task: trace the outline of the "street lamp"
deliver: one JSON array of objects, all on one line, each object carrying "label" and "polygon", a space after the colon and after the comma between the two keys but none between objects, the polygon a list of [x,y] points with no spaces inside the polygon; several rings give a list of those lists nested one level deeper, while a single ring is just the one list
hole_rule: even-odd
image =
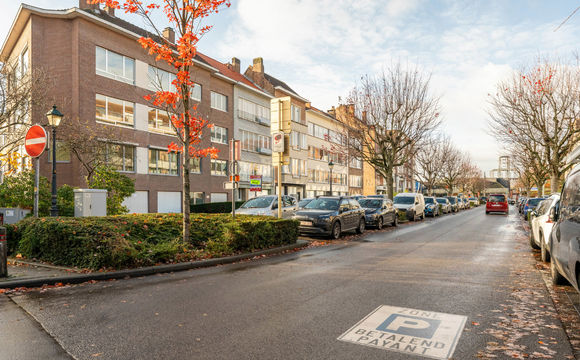
[{"label": "street lamp", "polygon": [[328,166],[330,170],[330,180],[329,178],[330,184],[330,196],[334,195],[333,194],[332,188],[333,182],[333,177],[332,175],[334,164],[331,159],[328,164]]},{"label": "street lamp", "polygon": [[50,211],[50,216],[54,217],[58,216],[57,197],[56,174],[56,129],[59,125],[63,117],[62,113],[58,111],[56,105],[53,105],[52,110],[46,113],[48,120],[49,124],[52,128],[52,199]]}]

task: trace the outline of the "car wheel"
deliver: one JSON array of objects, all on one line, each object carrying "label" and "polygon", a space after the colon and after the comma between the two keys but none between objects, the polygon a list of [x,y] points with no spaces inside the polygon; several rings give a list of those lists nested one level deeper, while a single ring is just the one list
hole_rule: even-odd
[{"label": "car wheel", "polygon": [[550,270],[552,278],[552,284],[555,285],[559,285],[564,283],[565,281],[564,277],[561,275],[556,267],[555,261],[552,261],[550,264]]},{"label": "car wheel", "polygon": [[397,225],[398,227],[398,216],[399,215],[395,214],[394,219],[392,223],[392,226],[396,227]]},{"label": "car wheel", "polygon": [[413,212],[412,217],[412,221],[416,221],[416,214],[417,213]]},{"label": "car wheel", "polygon": [[360,234],[364,233],[365,229],[365,222],[364,218],[361,218],[359,222],[359,225],[356,230],[357,233]]},{"label": "car wheel", "polygon": [[535,243],[533,232],[531,228],[530,230],[530,235],[529,237],[530,245],[532,248],[537,250],[541,248]]},{"label": "car wheel", "polygon": [[545,242],[541,233],[540,235],[540,244],[541,256],[541,260],[544,262],[550,262],[550,255],[545,244]]},{"label": "car wheel", "polygon": [[489,215],[490,212],[488,211],[484,212],[487,214],[485,215]]},{"label": "car wheel", "polygon": [[382,216],[380,217],[379,218],[377,222],[377,229],[380,230],[383,228],[383,218]]},{"label": "car wheel", "polygon": [[340,238],[341,234],[341,226],[339,222],[338,221],[333,224],[331,232],[331,237],[332,239],[336,239]]}]

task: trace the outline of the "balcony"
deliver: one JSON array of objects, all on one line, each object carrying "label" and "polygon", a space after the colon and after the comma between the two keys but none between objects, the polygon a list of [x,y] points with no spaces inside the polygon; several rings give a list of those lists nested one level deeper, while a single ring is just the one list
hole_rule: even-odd
[{"label": "balcony", "polygon": [[269,155],[272,154],[272,150],[268,148],[259,148],[261,147],[257,148],[257,152],[261,154],[265,154]]},{"label": "balcony", "polygon": [[268,119],[255,114],[249,113],[242,110],[238,110],[238,117],[242,119],[258,123],[259,124],[270,127],[270,120]]}]

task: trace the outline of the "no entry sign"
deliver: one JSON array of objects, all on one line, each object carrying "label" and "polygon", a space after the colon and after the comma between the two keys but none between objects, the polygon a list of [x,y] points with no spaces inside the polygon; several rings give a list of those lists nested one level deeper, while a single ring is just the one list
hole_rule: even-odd
[{"label": "no entry sign", "polygon": [[46,132],[43,127],[38,125],[33,125],[27,132],[25,139],[25,149],[28,155],[34,158],[40,156],[46,148],[47,136]]}]

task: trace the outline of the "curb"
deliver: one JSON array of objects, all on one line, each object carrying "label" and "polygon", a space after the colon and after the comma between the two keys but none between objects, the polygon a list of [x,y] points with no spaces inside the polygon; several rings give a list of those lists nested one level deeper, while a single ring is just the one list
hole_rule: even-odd
[{"label": "curb", "polygon": [[262,255],[269,255],[283,252],[289,250],[293,250],[303,248],[307,246],[310,242],[298,239],[296,243],[266,250],[227,257],[191,262],[173,264],[154,266],[100,273],[91,273],[78,275],[55,277],[21,280],[8,281],[0,283],[0,289],[11,289],[21,287],[35,288],[45,285],[53,285],[57,283],[70,284],[76,284],[94,280],[96,281],[137,277],[164,273],[175,272],[193,269],[202,268],[232,263]]}]

